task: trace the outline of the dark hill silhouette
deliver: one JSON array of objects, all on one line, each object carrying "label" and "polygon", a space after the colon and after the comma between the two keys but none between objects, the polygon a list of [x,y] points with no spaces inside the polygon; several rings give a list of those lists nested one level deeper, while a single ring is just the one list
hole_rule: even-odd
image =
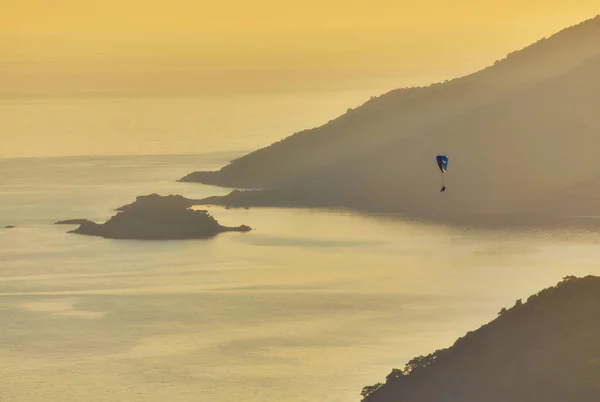
[{"label": "dark hill silhouette", "polygon": [[57,222],[57,224],[66,224],[79,223],[80,227],[68,233],[73,233],[119,239],[158,240],[197,239],[212,237],[220,233],[230,231],[246,232],[252,229],[247,226],[231,227],[221,226],[206,210],[193,210],[189,208],[192,204],[190,200],[178,195],[161,196],[157,194],[153,194],[145,196],[138,196],[134,202],[117,209],[118,213],[102,225],[85,219],[81,219]]},{"label": "dark hill silhouette", "polygon": [[555,402],[590,402],[600,400],[600,323],[597,319],[600,315],[600,277],[589,276],[584,278],[567,277],[556,286],[544,290],[532,296],[523,304],[519,299],[513,308],[502,310],[496,319],[459,339],[449,348],[437,351],[427,356],[420,356],[408,362],[403,370],[395,369],[387,376],[386,382],[363,388],[364,402]]},{"label": "dark hill silhouette", "polygon": [[572,27],[567,28],[547,39],[542,40],[520,51],[511,53],[504,59],[485,69],[467,76],[427,87],[394,90],[370,101],[321,127],[297,133],[268,147],[261,149],[235,160],[229,165],[216,172],[197,172],[191,174],[180,180],[243,188],[263,188],[276,186],[303,177],[312,170],[335,165],[344,159],[382,145],[391,139],[412,137],[418,134],[423,128],[470,110],[548,78],[562,74],[600,53],[600,16]]},{"label": "dark hill silhouette", "polygon": [[[413,217],[475,223],[483,220],[493,223],[510,221],[540,223],[556,222],[563,215],[572,213],[568,197],[561,203],[553,202],[553,208],[540,208],[578,183],[600,176],[600,166],[597,162],[600,141],[600,18],[596,17],[517,53],[487,70],[464,78],[474,89],[468,93],[481,93],[481,87],[491,75],[513,77],[530,77],[533,67],[523,68],[529,59],[534,65],[545,56],[545,61],[568,56],[568,43],[574,42],[573,59],[540,69],[545,79],[520,81],[509,90],[483,102],[464,102],[465,97],[451,90],[453,83],[446,84],[446,90],[438,89],[438,100],[443,95],[463,106],[468,103],[470,107],[412,125],[409,132],[388,137],[384,142],[376,139],[351,155],[347,153],[327,164],[317,163],[311,168],[294,169],[293,181],[286,172],[290,165],[274,165],[264,162],[236,161],[221,171],[205,178],[235,177],[238,184],[262,184],[253,181],[253,177],[267,177],[260,174],[254,175],[256,165],[268,167],[271,177],[263,182],[270,191],[246,193],[237,192],[225,198],[211,198],[206,202],[237,206],[268,205],[345,206],[367,210],[403,213]],[[439,195],[440,179],[433,157],[441,151],[450,156],[446,193]],[[236,163],[247,164],[245,173],[236,174]],[[429,106],[425,104],[420,106],[425,117]],[[507,70],[525,72],[521,74],[506,73]],[[574,64],[574,68],[555,74]],[[299,149],[298,157],[306,156]],[[250,177],[248,183],[241,177]]]}]

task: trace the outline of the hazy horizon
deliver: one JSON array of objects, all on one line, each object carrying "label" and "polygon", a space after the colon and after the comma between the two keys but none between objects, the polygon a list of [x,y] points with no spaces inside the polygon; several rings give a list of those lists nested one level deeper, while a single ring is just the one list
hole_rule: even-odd
[{"label": "hazy horizon", "polygon": [[268,0],[248,4],[236,1],[206,4],[177,0],[165,4],[157,1],[104,2],[100,6],[69,0],[21,0],[9,2],[2,15],[0,26],[0,98],[108,93],[115,95],[126,93],[183,94],[190,95],[252,93],[311,90],[389,90],[399,87],[424,85],[464,75],[488,66],[508,53],[526,46],[559,30],[595,16],[599,10],[594,1],[579,1],[566,11],[563,1],[523,3],[512,1],[494,7],[467,0],[455,2],[450,9],[441,0],[409,5],[380,0],[373,2],[310,1],[291,6]]},{"label": "hazy horizon", "polygon": [[217,152],[249,152],[256,148],[266,146],[294,132],[323,124],[332,118],[361,103],[370,96],[368,91],[307,92],[298,93],[252,94],[194,97],[140,96],[116,97],[90,97],[47,99],[20,99],[9,102],[0,102],[0,158],[33,157],[51,157],[97,155],[203,154]]},{"label": "hazy horizon", "polygon": [[[447,24],[415,26],[415,21],[399,22],[395,29],[413,29],[415,35],[392,38],[384,32],[390,25],[365,25],[360,41],[341,40],[352,38],[350,27],[362,24],[357,16],[327,14],[340,24],[332,26],[337,42],[318,41],[309,34],[300,42],[291,39],[300,37],[301,25],[280,37],[260,41],[242,50],[232,44],[216,56],[204,47],[211,39],[202,37],[200,28],[168,52],[159,46],[154,53],[142,46],[135,51],[122,53],[133,42],[114,31],[106,42],[98,38],[103,29],[100,22],[108,19],[117,5],[110,3],[91,18],[84,8],[69,8],[69,2],[57,2],[45,25],[37,25],[33,1],[28,9],[14,3],[10,9],[14,18],[0,27],[0,95],[0,158],[90,155],[171,154],[233,151],[248,152],[268,145],[299,131],[320,126],[368,100],[399,87],[425,85],[465,75],[486,67],[510,53],[593,16],[584,4],[571,13],[541,14],[529,20],[523,15],[509,17],[499,15],[489,24],[473,25],[473,15],[464,21],[472,23],[437,36],[433,33],[447,28]],[[468,29],[482,29],[482,35],[475,44],[473,36],[452,36]],[[179,15],[183,9],[165,7],[165,16]],[[382,37],[391,39],[371,48],[371,42]],[[157,37],[138,37],[149,46]],[[173,44],[182,38],[165,35]],[[423,10],[412,10],[425,19]],[[191,43],[198,45],[197,51],[190,50]],[[142,23],[138,29],[151,29]],[[431,24],[438,17],[429,15]],[[360,48],[373,56],[365,57]],[[90,26],[78,23],[87,19]],[[167,33],[176,28],[165,26]],[[520,29],[526,21],[529,29]],[[126,12],[118,18],[128,19]]]}]

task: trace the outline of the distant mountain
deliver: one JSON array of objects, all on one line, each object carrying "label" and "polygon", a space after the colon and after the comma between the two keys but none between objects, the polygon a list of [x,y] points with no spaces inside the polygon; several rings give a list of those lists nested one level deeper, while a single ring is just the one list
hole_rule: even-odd
[{"label": "distant mountain", "polygon": [[[353,208],[403,213],[413,217],[452,220],[476,220],[481,216],[539,216],[541,221],[569,213],[569,198],[545,210],[539,208],[565,189],[600,176],[599,152],[600,146],[600,15],[511,54],[488,68],[465,77],[427,87],[397,90],[370,101],[321,127],[296,134],[268,147],[239,158],[217,172],[197,172],[180,179],[230,187],[266,189],[266,192],[236,193],[224,198],[211,198],[210,202],[236,206],[263,205],[347,206]],[[437,153],[447,153],[450,157],[446,193],[438,194],[441,179],[434,161]]]},{"label": "distant mountain", "polygon": [[518,300],[514,307],[500,311],[498,318],[459,339],[450,348],[437,351],[429,355],[416,357],[407,363],[403,369],[395,369],[387,376],[386,382],[363,388],[364,402],[591,402],[600,400],[600,323],[597,318],[600,314],[600,277],[589,276],[584,278],[567,277],[556,286],[546,289],[530,297],[525,304]]}]

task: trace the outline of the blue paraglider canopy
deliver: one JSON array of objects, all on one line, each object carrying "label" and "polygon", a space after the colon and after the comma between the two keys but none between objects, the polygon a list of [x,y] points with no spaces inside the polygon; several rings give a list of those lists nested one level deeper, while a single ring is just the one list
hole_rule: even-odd
[{"label": "blue paraglider canopy", "polygon": [[444,155],[437,155],[436,157],[436,161],[439,168],[442,173],[444,173],[447,171],[448,163],[448,156]]}]

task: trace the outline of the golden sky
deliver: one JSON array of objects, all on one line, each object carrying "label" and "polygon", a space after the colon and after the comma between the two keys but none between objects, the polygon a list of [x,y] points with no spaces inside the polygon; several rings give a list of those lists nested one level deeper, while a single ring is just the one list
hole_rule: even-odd
[{"label": "golden sky", "polygon": [[487,65],[511,51],[600,13],[599,0],[509,0],[497,1],[475,0],[360,0],[252,0],[4,0],[0,0],[3,4],[0,16],[0,68],[13,73],[37,71],[150,71],[179,69],[200,70],[298,70],[306,72],[352,70],[391,71],[408,76],[426,77],[470,71]]}]

